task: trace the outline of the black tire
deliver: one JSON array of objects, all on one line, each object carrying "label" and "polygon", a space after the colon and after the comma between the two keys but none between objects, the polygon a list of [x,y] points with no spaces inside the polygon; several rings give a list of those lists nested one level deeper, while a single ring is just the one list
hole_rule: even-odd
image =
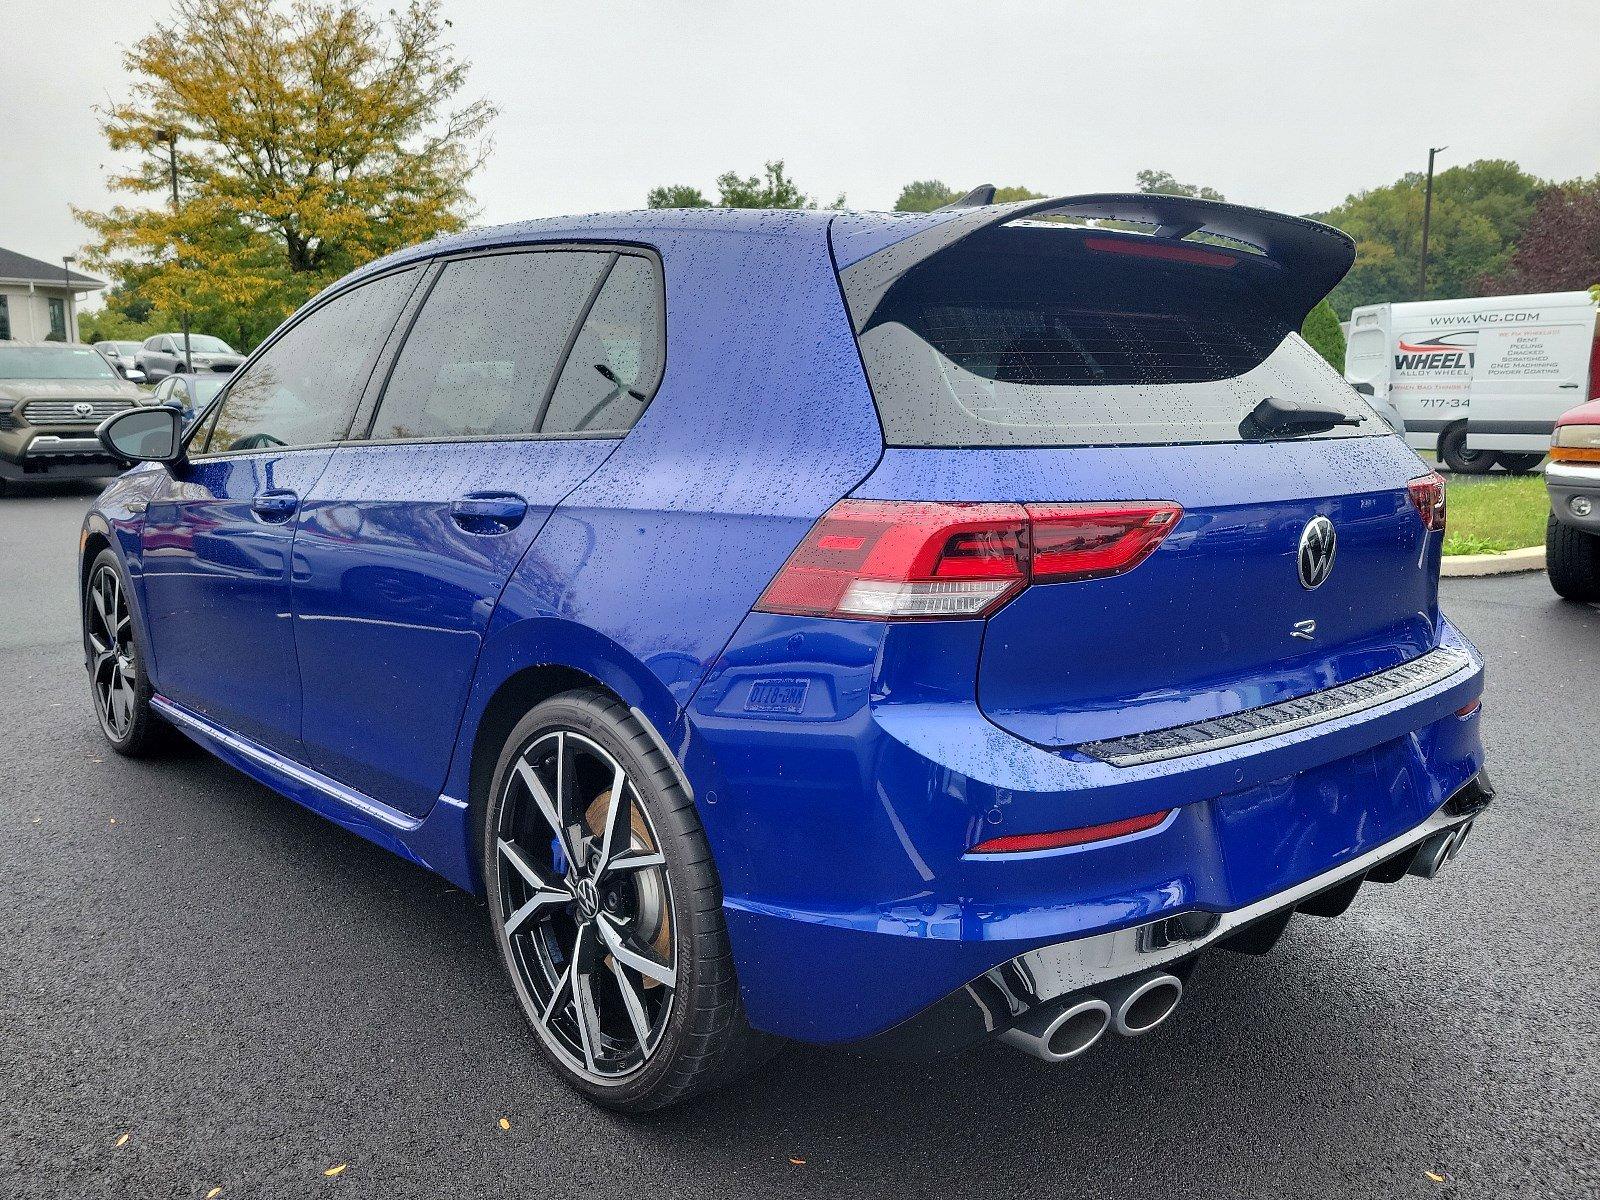
[{"label": "black tire", "polygon": [[[101,731],[118,755],[140,759],[164,752],[173,745],[175,731],[154,712],[149,703],[153,692],[132,618],[132,601],[127,578],[114,552],[108,548],[99,552],[86,573],[81,605],[85,649],[90,666],[90,690]],[[109,594],[113,583],[120,599],[114,601]],[[121,604],[120,615],[106,615]],[[108,624],[115,627],[107,638]]]},{"label": "black tire", "polygon": [[1547,520],[1546,543],[1547,574],[1553,589],[1565,599],[1582,602],[1600,601],[1600,538],[1559,521],[1552,514]]},{"label": "black tire", "polygon": [[[750,1029],[744,1015],[721,905],[721,887],[694,804],[662,748],[624,705],[600,691],[579,689],[536,705],[513,729],[499,755],[487,795],[481,798],[480,848],[492,935],[516,995],[555,1074],[582,1095],[606,1107],[636,1113],[656,1110],[730,1081],[763,1060],[777,1042]],[[612,861],[655,862],[642,868],[623,865],[610,874],[604,864],[610,823],[629,828],[628,844]],[[619,770],[626,775],[620,814],[610,781]],[[646,972],[669,971],[671,983]],[[563,799],[558,780],[572,781]],[[552,757],[564,764],[558,777]]]},{"label": "black tire", "polygon": [[1520,475],[1530,473],[1535,470],[1545,458],[1544,452],[1515,453],[1499,452],[1497,457],[1502,468],[1509,472]]},{"label": "black tire", "polygon": [[1454,472],[1465,475],[1484,474],[1491,470],[1499,457],[1495,451],[1472,450],[1467,447],[1467,426],[1464,421],[1452,425],[1441,434],[1438,443],[1438,456]]}]

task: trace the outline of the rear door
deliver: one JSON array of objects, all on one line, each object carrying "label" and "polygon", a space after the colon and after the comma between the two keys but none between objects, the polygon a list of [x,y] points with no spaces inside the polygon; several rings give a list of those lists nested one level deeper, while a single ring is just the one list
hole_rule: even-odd
[{"label": "rear door", "polygon": [[148,505],[143,533],[142,584],[159,690],[170,699],[289,757],[299,757],[300,689],[290,611],[291,552],[296,512],[344,436],[377,356],[420,272],[411,268],[346,291],[303,313],[232,379],[223,400],[190,441],[191,462],[164,480]]},{"label": "rear door", "polygon": [[305,699],[304,735],[310,765],[407,814],[426,813],[442,789],[466,695],[491,614],[509,576],[557,504],[610,454],[652,394],[663,362],[659,266],[644,253],[569,247],[495,253],[447,261],[440,267],[387,380],[366,440],[340,447],[303,508],[296,537],[295,621]]},{"label": "rear door", "polygon": [[[1247,252],[1163,236],[1162,230],[1200,227],[1180,204],[1154,217],[1154,235],[1023,221],[993,227],[938,252],[884,286],[880,271],[865,304],[845,273],[862,352],[890,448],[855,496],[870,499],[1028,504],[1038,555],[1048,535],[1073,554],[1090,551],[1102,533],[1073,506],[1107,506],[1114,514],[1147,503],[1177,504],[1182,512],[1148,558],[1129,568],[1029,586],[987,618],[975,696],[990,719],[1031,742],[1064,746],[1184,724],[1310,693],[1420,656],[1436,644],[1438,537],[1428,532],[1407,485],[1429,471],[1295,332],[1306,309],[1339,274],[1317,266],[1332,232],[1267,226]],[[1242,241],[1258,214],[1232,210]],[[1293,426],[1276,425],[1289,410],[1302,414]],[[1294,290],[1296,273],[1310,279],[1309,291]]]}]

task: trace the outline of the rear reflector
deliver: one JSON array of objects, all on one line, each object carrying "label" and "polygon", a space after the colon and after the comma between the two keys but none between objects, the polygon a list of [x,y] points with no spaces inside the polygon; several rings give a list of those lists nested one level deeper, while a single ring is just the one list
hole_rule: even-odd
[{"label": "rear reflector", "polygon": [[1409,482],[1407,486],[1410,500],[1429,532],[1442,532],[1446,525],[1446,487],[1444,479],[1436,472]]},{"label": "rear reflector", "polygon": [[984,841],[973,847],[972,853],[1010,853],[1063,848],[1121,837],[1155,828],[1165,820],[1172,810],[1162,811],[1098,825],[1034,834],[1004,836]]},{"label": "rear reflector", "polygon": [[756,603],[757,611],[798,615],[883,619],[959,618],[986,615],[1031,584],[1099,578],[1132,570],[1153,551],[1177,523],[1182,508],[1167,502],[1026,505],[1007,503],[945,503],[845,499],[834,505],[813,527]]}]

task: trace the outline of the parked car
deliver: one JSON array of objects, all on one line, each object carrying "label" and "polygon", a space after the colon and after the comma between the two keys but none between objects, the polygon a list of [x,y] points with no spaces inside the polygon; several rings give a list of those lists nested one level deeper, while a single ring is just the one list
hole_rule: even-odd
[{"label": "parked car", "polygon": [[1600,600],[1600,398],[1572,409],[1557,420],[1545,478],[1552,508],[1547,521],[1546,562],[1548,576],[1555,591],[1566,599],[1590,602]]},{"label": "parked car", "polygon": [[88,346],[53,342],[35,343],[10,340],[0,341],[0,493],[10,481],[113,476],[122,468],[94,436],[96,425],[136,403],[141,394],[135,385],[122,379],[100,354]]},{"label": "parked car", "polygon": [[188,352],[186,356],[184,337],[181,332],[153,335],[144,342],[136,357],[138,368],[143,371],[148,382],[155,383],[174,373],[231,372],[245,360],[224,340],[206,335],[190,334],[188,340]]},{"label": "parked car", "polygon": [[174,374],[161,381],[146,400],[151,405],[174,404],[182,413],[185,424],[194,419],[215,397],[227,381],[227,376],[211,375],[207,376]]},{"label": "parked car", "polygon": [[[1316,222],[1205,201],[1129,194],[903,214],[671,211],[538,221],[440,240],[379,260],[319,295],[256,351],[187,434],[172,409],[144,409],[103,426],[102,439],[137,466],[95,504],[82,530],[85,651],[101,730],[121,754],[149,754],[173,726],[256,779],[488,899],[489,925],[511,985],[555,1073],[599,1103],[638,1111],[684,1099],[758,1060],[776,1038],[935,1053],[995,1036],[1045,1061],[1075,1057],[1110,1029],[1136,1036],[1167,1018],[1204,950],[1267,950],[1295,912],[1336,915],[1366,883],[1432,875],[1458,850],[1489,795],[1479,737],[1480,656],[1437,606],[1445,487],[1294,331],[1352,263],[1352,240]],[[1102,217],[1175,236],[1082,225]],[[1260,253],[1185,239],[1203,231]]]},{"label": "parked car", "polygon": [[137,355],[143,344],[137,341],[100,341],[93,344],[93,348],[105,358],[119,374],[131,382],[138,383],[144,381],[144,375],[137,363]]}]

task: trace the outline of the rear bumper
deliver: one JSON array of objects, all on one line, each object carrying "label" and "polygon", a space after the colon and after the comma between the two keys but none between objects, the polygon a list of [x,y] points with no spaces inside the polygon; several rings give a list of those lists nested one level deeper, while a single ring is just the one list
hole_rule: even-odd
[{"label": "rear bumper", "polygon": [[[1255,913],[1264,902],[1291,908],[1301,888],[1428,838],[1445,803],[1482,770],[1476,701],[1482,689],[1481,661],[1472,646],[1445,624],[1441,643],[1464,658],[1464,666],[1438,683],[1368,708],[1242,744],[1137,765],[1117,766],[1078,752],[1033,747],[989,723],[971,701],[961,623],[897,630],[898,648],[878,630],[838,630],[831,646],[779,618],[763,618],[741,636],[691,705],[688,768],[723,879],[725,909],[748,1014],[758,1028],[812,1042],[852,1042],[877,1037],[927,1011],[991,971],[1049,947],[1076,946],[1055,956],[1095,955],[1173,917]],[[1061,850],[979,855],[968,849],[984,837],[1091,825],[1169,809],[1172,816],[1148,832]],[[916,684],[890,696],[872,691],[885,657],[916,656]],[[757,696],[789,703],[792,712],[750,715]],[[784,663],[779,686],[763,646]],[[941,695],[941,672],[949,669],[950,696]]]},{"label": "rear bumper", "polygon": [[1430,878],[1458,852],[1478,815],[1494,795],[1485,773],[1479,773],[1420,825],[1318,875],[1245,906],[1220,913],[1195,911],[1044,947],[1023,954],[993,969],[862,1047],[881,1053],[920,1057],[951,1052],[1012,1028],[1035,1013],[1052,1011],[1114,990],[1117,984],[1159,970],[1186,978],[1196,956],[1215,947],[1260,955],[1270,950],[1298,910],[1331,917],[1344,912],[1364,883],[1394,883],[1410,873]]},{"label": "rear bumper", "polygon": [[[1552,462],[1547,464],[1545,474],[1546,485],[1550,496],[1552,513],[1557,521],[1592,534],[1600,534],[1600,464]],[[1572,511],[1571,502],[1576,497],[1588,498],[1592,507],[1588,516],[1580,516]]]}]

